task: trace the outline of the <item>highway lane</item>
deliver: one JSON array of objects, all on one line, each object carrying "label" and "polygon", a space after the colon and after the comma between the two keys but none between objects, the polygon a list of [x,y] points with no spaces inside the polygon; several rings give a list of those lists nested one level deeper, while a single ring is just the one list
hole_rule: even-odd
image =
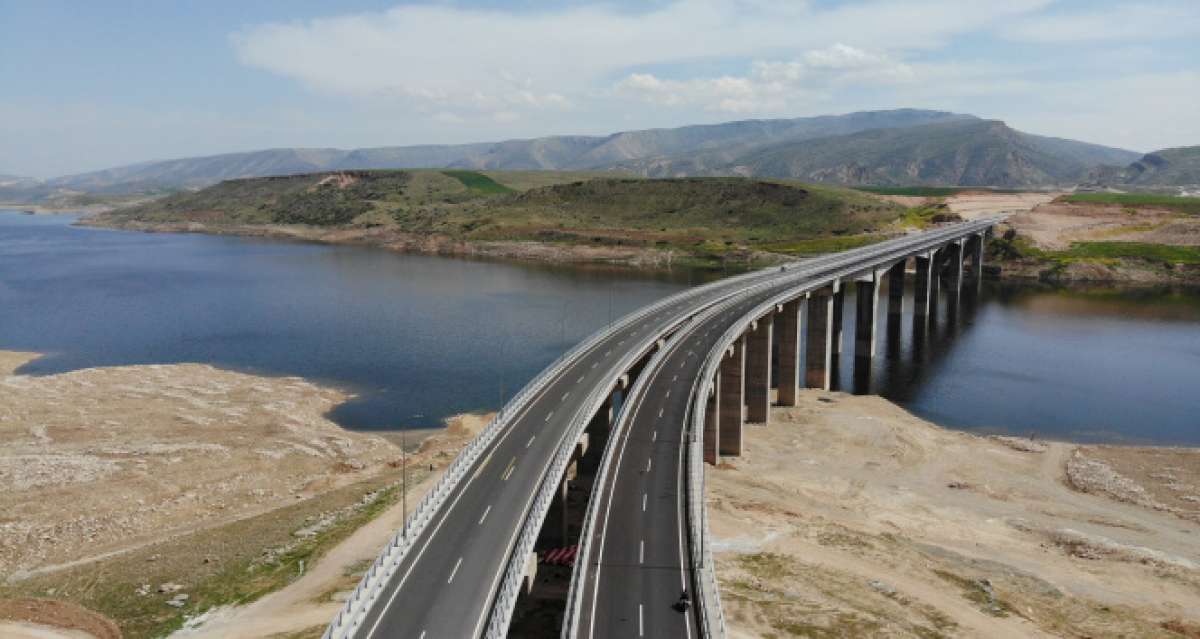
[{"label": "highway lane", "polygon": [[[770,269],[736,281],[725,280],[690,292],[688,297],[631,324],[579,355],[536,396],[531,398],[475,463],[420,534],[355,635],[371,637],[477,637],[487,622],[495,592],[508,564],[509,555],[547,470],[572,422],[590,417],[579,414],[592,388],[612,386],[624,369],[616,366],[634,350],[645,352],[662,333],[715,302],[757,283],[796,276],[792,270]],[[846,261],[847,253],[806,261],[803,270]],[[674,494],[675,487],[661,487],[654,494],[664,499]],[[678,449],[664,451],[663,465],[680,465],[666,458]],[[864,254],[884,245],[877,245],[850,253]],[[905,239],[883,244],[907,244]],[[668,521],[679,522],[681,517],[671,516]],[[683,563],[676,557],[675,568]]]},{"label": "highway lane", "polygon": [[[590,390],[600,385],[613,385],[621,372],[611,368],[633,348],[648,348],[665,329],[678,324],[703,307],[746,284],[720,282],[615,334],[580,357],[533,398],[469,472],[428,527],[384,591],[362,625],[364,637],[477,637],[486,623],[492,599],[525,516],[562,437]],[[777,276],[774,271],[750,278],[754,281]]]},{"label": "highway lane", "polygon": [[691,407],[693,386],[707,355],[728,328],[760,302],[797,285],[793,281],[741,299],[707,321],[690,326],[673,339],[659,365],[644,372],[646,391],[630,399],[628,429],[621,435],[605,489],[596,492],[605,498],[588,562],[594,567],[585,589],[580,635],[584,637],[697,637],[694,617],[672,608],[690,582],[686,540],[684,433]]},{"label": "highway lane", "polygon": [[[847,275],[857,268],[852,260],[833,268],[826,267],[830,262],[812,263],[774,285],[730,300],[719,312],[687,326],[674,337],[663,356],[642,375],[625,408],[621,432],[610,442],[614,449],[603,484],[593,488],[599,515],[589,539],[587,556],[579,559],[587,568],[579,612],[579,635],[583,637],[699,637],[692,614],[682,614],[672,606],[692,581],[688,561],[684,438],[695,401],[694,393],[708,354],[725,345],[718,343],[731,327],[747,320],[746,314],[801,285],[794,275],[812,273],[805,281],[811,286],[827,280],[834,271]],[[892,245],[894,249],[881,263],[917,253],[963,230],[959,228],[926,233]],[[878,265],[868,257],[864,262],[868,271]],[[851,258],[860,252],[845,254]]]}]

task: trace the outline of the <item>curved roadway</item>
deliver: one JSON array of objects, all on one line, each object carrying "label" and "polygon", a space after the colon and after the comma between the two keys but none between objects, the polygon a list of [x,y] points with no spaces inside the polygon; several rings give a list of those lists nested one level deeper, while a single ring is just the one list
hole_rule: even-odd
[{"label": "curved roadway", "polygon": [[612,368],[633,349],[648,350],[663,335],[700,310],[752,283],[778,275],[778,269],[733,281],[721,281],[696,289],[681,301],[624,328],[581,355],[525,405],[453,492],[403,560],[393,579],[386,584],[377,604],[368,612],[358,636],[371,638],[394,637],[432,639],[480,636],[489,618],[491,603],[529,509],[564,434],[576,416],[590,390],[601,385],[613,386],[624,371]]},{"label": "curved roadway", "polygon": [[685,450],[698,382],[709,354],[723,350],[730,345],[721,341],[732,327],[753,321],[782,300],[828,284],[835,278],[847,280],[856,274],[928,249],[930,243],[946,243],[946,237],[969,233],[978,223],[923,233],[892,244],[890,251],[879,245],[804,264],[776,283],[736,297],[684,327],[672,338],[665,353],[641,374],[619,419],[603,484],[593,488],[592,499],[600,499],[593,531],[585,530],[587,555],[579,560],[586,565],[585,582],[571,585],[582,590],[577,629],[579,637],[697,637],[697,619],[674,608],[682,590],[692,591],[688,547]]},{"label": "curved roadway", "polygon": [[[621,471],[611,473],[601,498],[613,498],[607,510],[620,519],[605,519],[606,541],[592,546],[601,553],[599,577],[584,606],[589,621],[582,626],[588,636],[687,636],[694,631],[694,620],[669,609],[687,580],[681,442],[690,405],[692,386],[705,357],[728,326],[762,299],[797,286],[804,274],[913,248],[946,232],[936,231],[807,261],[799,268],[776,268],[694,289],[652,315],[625,322],[611,336],[577,356],[536,395],[530,398],[450,494],[429,525],[424,528],[356,632],[356,637],[432,639],[480,636],[489,619],[493,601],[528,512],[544,481],[548,468],[560,446],[571,425],[586,419],[584,401],[594,387],[614,386],[632,352],[648,353],[660,338],[686,324],[686,328],[670,340],[660,366],[642,375],[651,392],[642,393],[641,402],[622,412],[635,415],[625,435],[609,440],[624,447]],[[731,307],[702,323],[687,321],[723,301]],[[747,294],[746,288],[776,281],[774,285]],[[649,465],[649,473],[635,470]]]}]

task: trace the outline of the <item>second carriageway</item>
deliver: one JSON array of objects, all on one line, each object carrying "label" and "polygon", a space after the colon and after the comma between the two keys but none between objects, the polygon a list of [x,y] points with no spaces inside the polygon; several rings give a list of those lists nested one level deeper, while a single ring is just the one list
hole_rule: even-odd
[{"label": "second carriageway", "polygon": [[[840,345],[840,317],[847,289],[854,288],[859,316],[854,344],[856,360],[874,355],[875,318],[881,281],[903,282],[910,261],[927,309],[936,302],[942,280],[951,292],[964,289],[964,260],[971,264],[971,287],[981,271],[984,238],[998,219],[992,218],[914,234],[862,248],[733,277],[679,293],[619,319],[562,356],[526,386],[452,464],[377,559],[326,632],[326,637],[411,637],[415,639],[507,636],[517,607],[529,597],[538,571],[537,550],[578,545],[561,632],[564,637],[662,637],[725,636],[708,547],[703,492],[703,463],[740,453],[743,422],[766,421],[771,397],[773,350],[778,352],[779,403],[794,401],[795,389],[805,386],[829,388]],[[580,483],[591,487],[580,524],[569,524],[572,488]]]}]

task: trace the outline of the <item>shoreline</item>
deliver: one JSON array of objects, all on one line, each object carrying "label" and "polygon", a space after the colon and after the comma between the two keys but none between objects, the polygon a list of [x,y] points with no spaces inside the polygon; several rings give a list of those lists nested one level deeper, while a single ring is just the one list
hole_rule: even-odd
[{"label": "shoreline", "polygon": [[[15,370],[38,354],[0,351],[0,429],[7,446],[0,458],[0,501],[11,519],[0,520],[0,618],[22,623],[55,621],[55,615],[36,615],[46,597],[120,626],[125,637],[161,636],[212,607],[257,600],[273,592],[282,592],[362,528],[396,519],[402,481],[400,446],[379,435],[349,431],[329,421],[325,412],[348,397],[344,391],[288,376],[258,376],[197,364],[141,365],[90,368],[43,376],[18,375]],[[431,483],[487,418],[461,414],[447,420],[447,427],[410,441],[408,477],[410,497]],[[361,539],[353,552],[373,559],[377,538]],[[338,602],[326,597],[316,615],[335,615]],[[338,584],[345,580],[340,565],[331,577]],[[105,574],[103,584],[95,584],[95,574]]]},{"label": "shoreline", "polygon": [[750,268],[766,267],[796,260],[790,256],[760,251],[752,251],[721,262],[707,259],[702,256],[669,249],[646,247],[552,243],[533,240],[494,240],[480,241],[464,240],[442,235],[429,235],[406,233],[382,227],[364,228],[326,228],[298,225],[208,225],[193,222],[149,223],[135,222],[113,223],[94,217],[82,217],[75,226],[148,233],[188,233],[209,235],[264,238],[336,245],[371,247],[402,253],[445,257],[505,260],[536,263],[612,266],[647,271],[668,271],[674,267],[696,268],[716,272],[728,271],[737,272]]},{"label": "shoreline", "polygon": [[[74,225],[142,233],[186,233],[274,239],[335,245],[372,247],[401,253],[458,258],[506,260],[528,263],[611,266],[642,271],[662,272],[680,266],[716,272],[767,267],[803,259],[783,254],[755,250],[730,262],[716,263],[699,255],[647,247],[622,247],[548,243],[534,240],[490,241],[461,240],[446,236],[403,233],[382,228],[324,228],[293,225],[207,225],[200,223],[112,223],[93,217],[82,217]],[[1165,265],[1134,258],[1074,262],[1066,265],[1048,259],[1019,258],[1007,260],[990,259],[988,278],[1003,282],[1034,282],[1061,286],[1106,284],[1123,286],[1200,285],[1200,265]]]}]

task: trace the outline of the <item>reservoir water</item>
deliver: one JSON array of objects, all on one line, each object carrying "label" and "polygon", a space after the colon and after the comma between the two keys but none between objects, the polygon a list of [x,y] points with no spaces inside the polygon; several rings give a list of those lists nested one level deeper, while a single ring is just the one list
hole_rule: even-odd
[{"label": "reservoir water", "polygon": [[[74,216],[0,212],[0,349],[46,353],[19,372],[37,375],[95,366],[195,362],[265,374],[296,375],[352,390],[357,396],[330,415],[338,424],[357,429],[428,427],[459,411],[493,408],[567,348],[619,315],[715,275],[683,270],[659,275],[612,269],[536,265],[404,255],[376,249],[201,235],[132,233],[70,226]],[[907,320],[890,335],[881,316],[879,352],[870,380],[857,389],[877,391],[941,425],[1075,440],[1200,445],[1200,291],[1065,291],[988,284],[977,302],[962,305],[952,323],[944,316],[930,338],[915,340]],[[848,312],[846,347],[840,378],[841,387],[854,390],[852,312]]]}]

